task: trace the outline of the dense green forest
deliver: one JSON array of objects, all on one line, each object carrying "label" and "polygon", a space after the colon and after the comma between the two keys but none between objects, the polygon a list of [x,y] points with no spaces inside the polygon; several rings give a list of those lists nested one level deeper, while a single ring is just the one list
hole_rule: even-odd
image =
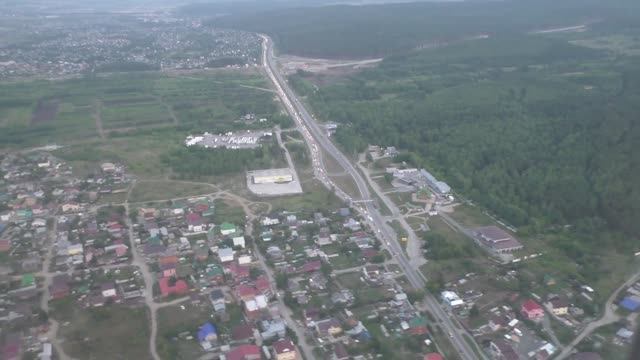
[{"label": "dense green forest", "polygon": [[306,97],[320,117],[341,123],[335,139],[349,152],[361,152],[368,143],[397,146],[410,152],[403,158],[414,165],[428,167],[451,184],[455,190],[482,204],[519,228],[523,234],[551,233],[556,246],[587,268],[594,270],[598,265],[594,254],[603,246],[615,246],[621,249],[636,249],[640,223],[640,192],[637,186],[640,182],[640,62],[637,57],[627,57],[573,45],[562,39],[537,36],[512,36],[470,41],[441,49],[412,52],[387,58],[379,66],[315,91],[309,83],[315,80],[314,75],[302,72],[292,75],[291,83]]},{"label": "dense green forest", "polygon": [[636,21],[632,14],[640,11],[640,2],[633,0],[604,1],[600,0],[539,0],[535,1],[517,0],[501,1],[430,2],[355,6],[341,5],[317,7],[282,8],[272,9],[258,6],[249,11],[246,6],[196,5],[188,7],[185,11],[192,15],[213,17],[209,22],[215,26],[237,28],[267,33],[273,37],[282,53],[313,57],[351,58],[356,57],[379,57],[420,47],[434,47],[484,34],[526,33],[530,31],[551,27],[562,27],[590,23],[601,23],[614,17],[617,24]]}]

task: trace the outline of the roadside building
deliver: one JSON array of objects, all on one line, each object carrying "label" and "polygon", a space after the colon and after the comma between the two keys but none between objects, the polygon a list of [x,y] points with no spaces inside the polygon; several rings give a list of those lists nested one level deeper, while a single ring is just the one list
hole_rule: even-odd
[{"label": "roadside building", "polygon": [[523,245],[516,239],[508,233],[500,228],[492,225],[493,226],[488,226],[476,228],[473,230],[473,234],[476,241],[481,245],[496,253],[502,254],[509,253],[522,249]]},{"label": "roadside building", "polygon": [[444,303],[448,305],[451,308],[458,308],[462,306],[464,306],[464,301],[460,298],[458,294],[452,291],[444,291],[441,293],[441,297]]}]

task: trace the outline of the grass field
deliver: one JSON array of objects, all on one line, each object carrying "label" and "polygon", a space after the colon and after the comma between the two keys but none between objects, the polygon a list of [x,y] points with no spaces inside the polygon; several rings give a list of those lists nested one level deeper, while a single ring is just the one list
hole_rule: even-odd
[{"label": "grass field", "polygon": [[215,204],[215,218],[217,223],[228,222],[236,224],[244,224],[246,215],[241,207],[237,206],[237,204],[229,203],[223,200],[216,200],[214,204]]},{"label": "grass field", "polygon": [[474,227],[495,224],[495,222],[488,216],[483,213],[480,207],[464,204],[456,206],[454,212],[449,215],[464,226],[470,227]]},{"label": "grass field", "polygon": [[201,195],[211,193],[215,191],[215,189],[205,184],[199,184],[176,181],[142,181],[136,182],[136,184],[130,195],[129,202],[141,202],[186,197],[196,195]]},{"label": "grass field", "polygon": [[184,311],[180,306],[172,306],[161,308],[158,312],[158,326],[159,330],[158,334],[157,343],[159,354],[163,359],[191,359],[196,358],[202,354],[202,350],[195,338],[190,340],[178,337],[179,333],[187,332],[191,335],[195,336],[199,326],[203,325],[206,321],[216,322],[212,315],[213,310],[209,304],[205,302],[200,306],[186,303]]},{"label": "grass field", "polygon": [[83,309],[71,300],[54,303],[52,315],[62,324],[58,335],[65,339],[63,345],[67,354],[74,358],[93,359],[148,359],[148,341],[149,331],[147,323],[147,315],[144,308],[133,309],[121,306],[113,305],[107,307],[92,309]]}]

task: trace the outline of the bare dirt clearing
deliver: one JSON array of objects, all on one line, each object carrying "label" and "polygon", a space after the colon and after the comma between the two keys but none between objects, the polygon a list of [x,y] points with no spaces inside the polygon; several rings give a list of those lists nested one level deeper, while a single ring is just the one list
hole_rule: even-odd
[{"label": "bare dirt clearing", "polygon": [[298,70],[302,70],[314,73],[322,73],[330,75],[334,74],[337,75],[353,72],[365,68],[374,66],[382,60],[382,58],[353,60],[344,60],[322,59],[297,57],[297,56],[284,55],[278,58],[279,62],[284,70],[287,74],[296,72]]}]

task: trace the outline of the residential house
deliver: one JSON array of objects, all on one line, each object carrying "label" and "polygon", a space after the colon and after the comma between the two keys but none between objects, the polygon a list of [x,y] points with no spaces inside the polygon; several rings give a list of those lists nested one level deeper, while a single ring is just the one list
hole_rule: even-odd
[{"label": "residential house", "polygon": [[377,265],[367,265],[362,268],[363,278],[369,283],[373,285],[380,285],[382,282],[382,278],[383,268]]},{"label": "residential house", "polygon": [[197,260],[195,261],[204,262],[208,260],[209,253],[209,249],[205,246],[200,246],[194,250],[194,258]]},{"label": "residential house", "polygon": [[224,263],[233,261],[234,259],[234,250],[231,248],[222,248],[218,249],[218,255],[220,259],[220,262]]},{"label": "residential house", "polygon": [[274,342],[272,346],[276,360],[294,360],[298,359],[298,355],[297,350],[295,346],[290,339],[286,338]]},{"label": "residential house", "polygon": [[209,297],[210,301],[214,309],[214,312],[218,313],[222,313],[225,312],[226,308],[226,302],[224,294],[221,289],[213,289],[209,295]]},{"label": "residential house", "polygon": [[233,240],[233,245],[234,247],[238,247],[245,248],[246,245],[244,236],[235,236],[237,237],[233,237],[232,242]]},{"label": "residential house", "polygon": [[177,256],[165,256],[159,258],[158,263],[161,273],[161,277],[169,277],[176,276],[176,269],[178,264],[178,260]]},{"label": "residential house", "polygon": [[302,265],[301,269],[300,267],[300,272],[307,273],[318,271],[322,268],[322,262],[319,260],[312,260],[314,261],[309,261]]},{"label": "residential house", "polygon": [[189,213],[186,217],[186,221],[188,226],[188,230],[191,232],[201,232],[206,230],[206,226],[203,219],[200,214],[196,213]]},{"label": "residential house", "polygon": [[320,228],[319,233],[317,237],[316,242],[319,246],[329,245],[333,242],[331,237],[330,230],[328,227],[324,227]]},{"label": "residential house", "polygon": [[634,332],[633,331],[626,328],[620,328],[616,333],[616,337],[627,343],[631,343],[633,339]]},{"label": "residential house", "polygon": [[451,308],[456,308],[460,307],[464,305],[464,301],[460,298],[458,294],[452,291],[442,291],[441,296],[442,300]]},{"label": "residential house", "polygon": [[208,264],[206,270],[206,276],[208,280],[209,281],[214,285],[222,285],[224,282],[224,273],[223,268],[216,264]]},{"label": "residential house", "polygon": [[70,291],[69,281],[69,277],[66,275],[59,275],[52,278],[52,283],[49,287],[49,291],[51,299],[58,300],[56,299],[61,299],[69,295]]},{"label": "residential house", "polygon": [[253,299],[257,295],[257,291],[255,287],[245,284],[241,284],[237,286],[236,286],[234,290],[235,297],[240,301],[247,301]]},{"label": "residential house", "polygon": [[569,306],[568,302],[565,300],[561,298],[554,298],[549,301],[547,305],[551,310],[554,315],[559,316],[563,316],[568,314]]},{"label": "residential house", "polygon": [[258,293],[263,295],[268,298],[269,298],[273,297],[273,293],[271,284],[269,281],[268,277],[265,275],[261,275],[255,280],[254,284],[256,289]]},{"label": "residential house", "polygon": [[172,278],[162,278],[159,282],[161,294],[163,297],[167,297],[171,295],[183,295],[187,294],[188,290],[188,286],[185,281],[180,279],[176,280]]},{"label": "residential house", "polygon": [[438,353],[429,353],[424,356],[423,360],[444,360],[444,357]]},{"label": "residential house", "polygon": [[343,225],[343,227],[350,230],[354,232],[356,231],[360,231],[361,229],[361,223],[356,220],[352,218],[349,218]]},{"label": "residential house", "polygon": [[351,358],[347,350],[343,344],[339,342],[334,344],[333,355],[332,353],[331,360],[347,360]]},{"label": "residential house", "polygon": [[255,330],[251,325],[247,324],[243,324],[235,326],[231,329],[231,340],[234,342],[250,342],[255,339],[254,330]]},{"label": "residential house", "polygon": [[220,233],[225,236],[233,234],[236,232],[236,226],[233,224],[226,222],[225,222],[220,225]]},{"label": "residential house", "polygon": [[243,345],[237,346],[231,349],[226,355],[227,360],[261,360],[261,349],[257,345],[249,344],[245,344]]},{"label": "residential house", "polygon": [[207,322],[199,328],[197,335],[198,340],[200,344],[204,350],[210,350],[212,347],[212,343],[217,342],[217,330],[215,326],[211,323]]},{"label": "residential house", "polygon": [[343,329],[340,323],[337,319],[333,318],[327,318],[329,319],[320,320],[315,322],[315,329],[318,335],[322,338],[336,337],[342,333]]},{"label": "residential house", "polygon": [[533,300],[529,299],[522,304],[521,309],[521,314],[529,320],[534,321],[540,321],[544,316],[544,311],[542,307],[537,303]]},{"label": "residential house", "polygon": [[101,285],[101,293],[104,298],[109,298],[116,297],[117,295],[116,286],[115,288],[115,283],[111,282],[106,282]]},{"label": "residential house", "polygon": [[491,341],[490,346],[490,351],[494,360],[519,360],[519,357],[511,345],[507,341],[500,339],[493,341]]},{"label": "residential house", "polygon": [[225,269],[231,276],[231,277],[236,283],[248,279],[250,276],[250,267],[245,265],[240,265],[235,262],[232,262],[225,265]]},{"label": "residential house", "polygon": [[278,218],[272,218],[266,217],[261,220],[262,227],[263,226],[269,226],[281,224]]},{"label": "residential house", "polygon": [[263,331],[259,334],[263,340],[267,340],[275,338],[281,338],[285,336],[286,332],[286,324],[282,319],[276,318],[277,319],[265,320],[260,322],[260,327]]}]

